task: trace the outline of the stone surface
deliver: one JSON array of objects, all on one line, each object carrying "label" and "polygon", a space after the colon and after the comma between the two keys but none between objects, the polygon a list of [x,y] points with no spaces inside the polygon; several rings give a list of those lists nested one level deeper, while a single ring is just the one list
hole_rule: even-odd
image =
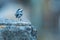
[{"label": "stone surface", "polygon": [[1,36],[0,40],[37,40],[37,34],[36,36],[37,31],[36,30],[35,31],[33,27],[29,26],[30,27],[24,26],[19,27],[13,26],[9,26],[2,29],[4,30],[1,30]]}]

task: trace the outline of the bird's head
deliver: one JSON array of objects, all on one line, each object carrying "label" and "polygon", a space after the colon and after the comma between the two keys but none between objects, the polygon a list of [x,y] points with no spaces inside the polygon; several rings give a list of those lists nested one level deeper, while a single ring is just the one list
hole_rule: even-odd
[{"label": "bird's head", "polygon": [[17,12],[21,12],[22,14],[23,10],[24,9],[18,9]]}]

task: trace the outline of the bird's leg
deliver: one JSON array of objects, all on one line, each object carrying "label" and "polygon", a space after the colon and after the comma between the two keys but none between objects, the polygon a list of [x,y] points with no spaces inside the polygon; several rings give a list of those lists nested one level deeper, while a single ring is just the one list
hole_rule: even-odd
[{"label": "bird's leg", "polygon": [[20,18],[18,18],[18,21],[22,21],[22,19]]},{"label": "bird's leg", "polygon": [[20,21],[22,20],[21,18]]},{"label": "bird's leg", "polygon": [[18,18],[18,21],[20,21],[20,18]]},{"label": "bird's leg", "polygon": [[21,21],[22,21],[21,17],[20,20]]}]

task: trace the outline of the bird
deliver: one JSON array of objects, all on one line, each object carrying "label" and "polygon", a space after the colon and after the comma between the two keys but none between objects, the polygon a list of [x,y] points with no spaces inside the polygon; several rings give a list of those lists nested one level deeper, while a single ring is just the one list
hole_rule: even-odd
[{"label": "bird", "polygon": [[18,9],[15,14],[16,18],[20,19],[23,14],[22,11],[23,13],[23,9]]}]

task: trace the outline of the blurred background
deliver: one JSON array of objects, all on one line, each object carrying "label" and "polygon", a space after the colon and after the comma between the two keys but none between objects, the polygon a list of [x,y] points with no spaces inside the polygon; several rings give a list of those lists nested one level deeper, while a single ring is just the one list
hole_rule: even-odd
[{"label": "blurred background", "polygon": [[60,0],[0,0],[0,17],[6,18],[9,19],[17,20],[14,15],[15,14],[17,9],[21,8],[25,11],[23,11],[23,16],[22,17],[23,21],[27,21],[32,23],[32,26],[33,24],[36,28],[38,32],[37,35],[38,36],[37,39],[40,40],[60,40],[60,13],[59,15],[60,11]]}]

